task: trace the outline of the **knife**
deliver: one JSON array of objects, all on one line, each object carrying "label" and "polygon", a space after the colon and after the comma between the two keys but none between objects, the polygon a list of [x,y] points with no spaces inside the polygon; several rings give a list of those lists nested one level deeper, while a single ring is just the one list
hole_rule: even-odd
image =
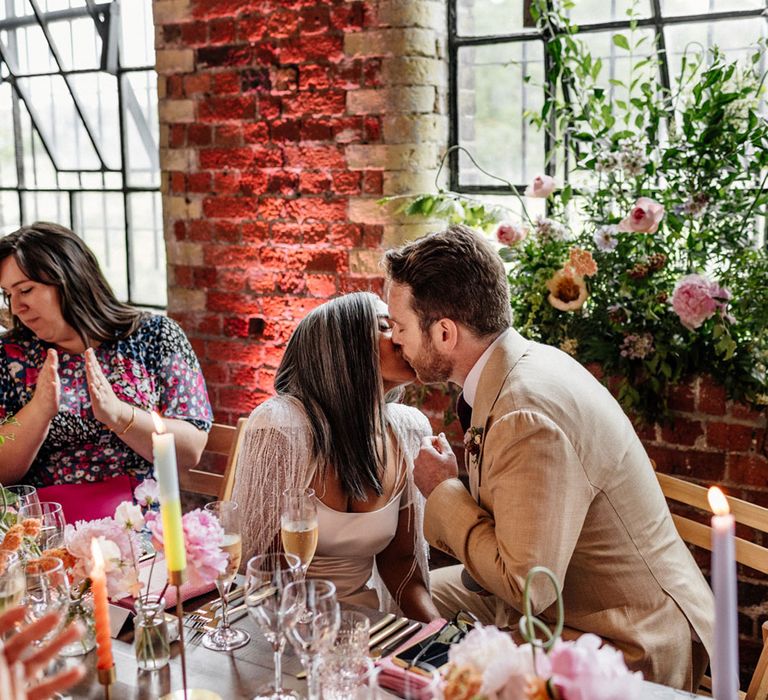
[{"label": "knife", "polygon": [[370,627],[369,634],[373,635],[380,630],[388,625],[396,619],[396,615],[392,613],[387,613],[375,623]]},{"label": "knife", "polygon": [[409,619],[405,617],[400,617],[370,637],[369,644],[369,649],[372,649],[399,630],[408,625]]},{"label": "knife", "polygon": [[389,655],[401,646],[406,640],[411,638],[420,630],[422,626],[420,622],[414,622],[393,636],[387,639],[387,644],[383,646],[379,646],[372,649],[370,654],[373,659],[377,659]]}]

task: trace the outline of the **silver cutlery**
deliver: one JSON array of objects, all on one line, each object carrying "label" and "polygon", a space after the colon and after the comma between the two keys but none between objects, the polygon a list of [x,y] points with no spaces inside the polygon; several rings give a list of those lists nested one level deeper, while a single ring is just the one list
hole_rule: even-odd
[{"label": "silver cutlery", "polygon": [[401,617],[384,627],[374,634],[370,636],[369,645],[369,650],[377,646],[401,629],[409,624],[409,619],[405,617]]},{"label": "silver cutlery", "polygon": [[370,652],[370,656],[375,660],[390,654],[402,645],[406,640],[411,638],[420,630],[422,626],[420,622],[414,622],[393,636],[386,639],[387,644],[374,647]]}]

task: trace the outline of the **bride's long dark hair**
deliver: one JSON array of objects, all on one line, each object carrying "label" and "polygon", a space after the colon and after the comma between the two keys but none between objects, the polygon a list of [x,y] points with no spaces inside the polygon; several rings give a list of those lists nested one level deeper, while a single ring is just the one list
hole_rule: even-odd
[{"label": "bride's long dark hair", "polygon": [[[20,269],[29,279],[39,283],[55,286],[59,291],[62,315],[67,324],[75,330],[86,345],[93,341],[103,342],[127,337],[135,331],[146,314],[131,306],[118,300],[104,277],[94,254],[74,232],[64,226],[47,222],[35,222],[0,238],[0,263],[10,256],[14,257]],[[14,329],[24,326],[14,315],[12,319]]]},{"label": "bride's long dark hair", "polygon": [[312,311],[300,322],[290,339],[276,375],[275,388],[278,394],[292,396],[302,403],[310,422],[313,440],[313,455],[321,467],[334,469],[345,493],[356,500],[366,500],[369,489],[382,494],[381,476],[386,462],[384,395],[379,361],[378,326],[378,297],[370,293],[356,292],[330,300]]}]

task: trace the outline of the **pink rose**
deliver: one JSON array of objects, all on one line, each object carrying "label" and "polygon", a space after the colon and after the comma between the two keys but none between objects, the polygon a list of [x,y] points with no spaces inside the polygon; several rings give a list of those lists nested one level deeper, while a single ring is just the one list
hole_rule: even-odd
[{"label": "pink rose", "polygon": [[502,222],[498,227],[496,231],[497,240],[501,243],[508,246],[513,245],[525,239],[528,234],[528,229],[521,225],[517,225],[510,222]]},{"label": "pink rose", "polygon": [[731,297],[731,293],[726,289],[702,275],[692,274],[680,279],[675,286],[671,302],[673,309],[680,319],[681,323],[690,330],[694,330],[718,311],[726,318],[725,313],[727,302]]},{"label": "pink rose", "polygon": [[534,179],[531,185],[528,186],[524,192],[525,196],[536,198],[547,198],[554,191],[556,184],[553,177],[546,175],[537,175]]},{"label": "pink rose", "polygon": [[641,197],[636,202],[630,214],[621,221],[618,226],[618,231],[624,232],[647,233],[655,233],[658,229],[659,224],[664,215],[665,211],[664,206],[649,198]]}]

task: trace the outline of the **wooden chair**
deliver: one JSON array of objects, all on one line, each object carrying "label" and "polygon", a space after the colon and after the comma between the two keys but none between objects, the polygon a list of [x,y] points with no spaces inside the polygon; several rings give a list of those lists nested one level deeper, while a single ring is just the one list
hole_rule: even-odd
[{"label": "wooden chair", "polygon": [[[208,440],[200,464],[187,470],[181,470],[179,476],[181,490],[214,497],[218,500],[230,500],[233,489],[237,459],[244,433],[247,418],[239,418],[236,427],[214,423],[209,433]],[[223,471],[210,470],[220,468],[223,463]]]},{"label": "wooden chair", "polygon": [[[674,501],[710,514],[706,488],[673,476],[657,472],[656,475],[665,497],[670,501]],[[768,508],[761,507],[737,498],[726,496],[731,511],[737,524],[743,525],[762,533],[768,532]],[[764,622],[762,628],[763,648],[746,694],[741,692],[740,697],[749,700],[768,700],[768,622]],[[682,515],[673,513],[672,518],[683,541],[711,551],[711,527]],[[735,543],[736,559],[738,563],[764,573],[768,573],[768,548],[756,544],[737,536]],[[711,688],[707,677],[703,684],[705,688]]]}]

